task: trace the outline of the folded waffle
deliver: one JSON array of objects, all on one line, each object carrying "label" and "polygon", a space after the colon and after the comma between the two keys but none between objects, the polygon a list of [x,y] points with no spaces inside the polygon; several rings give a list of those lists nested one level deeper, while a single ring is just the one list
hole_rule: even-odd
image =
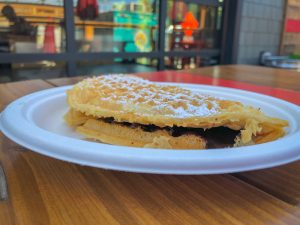
[{"label": "folded waffle", "polygon": [[71,126],[75,127],[76,131],[89,138],[110,144],[140,147],[176,149],[200,149],[237,146],[262,143],[275,140],[285,135],[284,127],[288,126],[287,121],[267,116],[257,108],[246,106],[239,102],[210,96],[194,91],[171,85],[159,84],[130,75],[106,75],[86,79],[75,85],[72,89],[67,91],[67,100],[71,110],[65,115],[66,122]]}]

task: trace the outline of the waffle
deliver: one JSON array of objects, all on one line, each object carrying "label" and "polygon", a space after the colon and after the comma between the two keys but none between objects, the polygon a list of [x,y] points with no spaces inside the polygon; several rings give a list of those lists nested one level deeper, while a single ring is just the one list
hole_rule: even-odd
[{"label": "waffle", "polygon": [[101,141],[107,143],[118,145],[130,146],[135,147],[157,148],[176,149],[204,149],[206,146],[206,141],[199,136],[191,134],[187,134],[176,137],[170,136],[166,130],[158,130],[151,132],[144,132],[139,126],[133,129],[129,127],[118,124],[110,124],[103,121],[102,120],[88,119],[83,125],[78,127],[76,131],[84,135],[88,138]]},{"label": "waffle", "polygon": [[[119,141],[124,137],[117,137],[118,141],[111,141],[106,138],[100,137],[101,129],[95,129],[95,127],[104,127],[105,121],[99,122],[99,119],[108,118],[112,118],[114,123],[106,123],[110,127],[114,127],[116,134],[110,133],[110,137],[115,136],[121,128],[138,131],[143,134],[147,132],[119,123],[151,125],[161,129],[157,131],[162,131],[166,128],[178,127],[184,129],[200,129],[205,130],[220,127],[226,127],[241,133],[234,139],[235,145],[244,145],[254,143],[261,143],[275,140],[284,135],[284,128],[288,125],[287,121],[276,118],[269,117],[259,110],[250,106],[246,106],[239,102],[214,97],[202,94],[196,91],[186,89],[170,85],[159,84],[145,80],[141,78],[129,75],[106,75],[86,79],[75,85],[72,89],[67,91],[67,100],[71,110],[65,117],[68,124],[78,127],[77,130],[89,137],[94,138],[109,143],[131,146],[142,146],[139,144],[130,144]],[[192,146],[193,148],[206,148],[206,140],[200,137],[196,133],[198,132],[192,132],[189,137],[198,137],[199,142],[198,147]],[[165,136],[171,139],[176,137],[165,134],[157,133],[158,136]],[[151,138],[157,140],[157,135],[152,132]],[[140,142],[148,147],[149,141]],[[94,122],[98,126],[91,126]],[[180,148],[185,147],[177,143]],[[134,139],[128,135],[129,140]],[[173,145],[168,148],[175,148]]]}]

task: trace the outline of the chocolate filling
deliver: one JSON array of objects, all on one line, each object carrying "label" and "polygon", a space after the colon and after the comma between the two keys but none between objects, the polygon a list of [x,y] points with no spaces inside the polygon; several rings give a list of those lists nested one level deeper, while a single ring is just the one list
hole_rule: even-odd
[{"label": "chocolate filling", "polygon": [[207,129],[205,130],[201,128],[178,127],[177,126],[171,127],[165,127],[161,128],[152,124],[146,125],[136,123],[120,122],[116,122],[112,116],[107,118],[100,119],[107,123],[112,123],[119,124],[123,126],[127,126],[131,128],[136,128],[140,127],[143,131],[148,132],[153,132],[159,130],[166,130],[170,135],[174,137],[178,137],[185,134],[190,134],[197,135],[201,137],[206,140],[208,149],[218,148],[233,147],[236,137],[240,134],[240,130],[233,130],[229,128],[225,127],[219,127]]}]

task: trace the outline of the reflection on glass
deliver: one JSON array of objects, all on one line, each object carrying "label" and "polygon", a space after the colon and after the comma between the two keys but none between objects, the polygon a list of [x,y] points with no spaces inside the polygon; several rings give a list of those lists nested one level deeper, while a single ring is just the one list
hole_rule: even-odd
[{"label": "reflection on glass", "polygon": [[149,52],[155,50],[157,38],[158,10],[158,0],[74,0],[75,22],[75,38],[77,43],[78,51],[83,52],[103,52],[107,51],[114,52]]},{"label": "reflection on glass", "polygon": [[63,26],[62,26],[64,18],[63,0],[44,0],[6,1],[0,1],[0,52],[29,53],[58,53],[64,51],[64,45],[65,38]]},{"label": "reflection on glass", "polygon": [[209,57],[200,57],[196,56],[198,57],[165,57],[164,61],[167,69],[173,69],[177,70],[188,69],[194,69],[200,67],[207,66],[216,65],[218,62],[217,58]]},{"label": "reflection on glass", "polygon": [[64,62],[44,61],[37,61],[39,62],[25,63],[18,63],[4,64],[0,64],[1,75],[0,78],[0,83],[20,80],[41,79],[56,78],[67,75],[66,74],[66,69],[65,64]]},{"label": "reflection on glass", "polygon": [[106,60],[96,61],[81,61],[77,63],[77,75],[96,75],[100,74],[119,73],[132,73],[145,72],[156,71],[157,65],[157,59],[144,58],[130,59],[123,59],[119,58],[117,59]]},{"label": "reflection on glass", "polygon": [[205,48],[219,48],[219,40],[221,27],[222,7],[215,7],[202,5],[191,3],[187,3],[183,1],[173,0],[168,0],[167,5],[167,17],[166,24],[165,49],[166,51],[175,50],[195,50]]}]

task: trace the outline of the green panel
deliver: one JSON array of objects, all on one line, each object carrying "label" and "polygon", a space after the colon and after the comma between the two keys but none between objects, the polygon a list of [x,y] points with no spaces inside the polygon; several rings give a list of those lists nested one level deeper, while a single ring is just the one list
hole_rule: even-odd
[{"label": "green panel", "polygon": [[[157,24],[157,18],[156,14],[139,13],[129,12],[121,12],[113,11],[113,19],[114,23],[121,24],[129,24],[141,27],[137,28],[133,28],[117,27],[113,28],[113,42],[122,42],[122,44],[115,47],[114,51],[118,52],[122,51],[129,52],[152,51],[151,42],[151,27],[156,26]],[[125,49],[119,49],[123,47]]]},{"label": "green panel", "polygon": [[118,28],[113,28],[113,41],[115,42],[119,42],[134,41],[134,35],[136,31],[136,29],[130,28],[116,27]]},{"label": "green panel", "polygon": [[114,20],[115,23],[126,24],[139,25],[152,26],[156,26],[157,24],[157,18],[156,14],[151,14],[127,12],[116,12],[116,10],[113,14]]},{"label": "green panel", "polygon": [[[151,43],[151,33],[149,29],[128,28],[127,28],[118,27],[113,29],[113,41],[116,42],[123,42],[124,49],[116,49],[114,50],[118,52],[120,51],[131,52],[150,51],[152,50]],[[142,35],[142,41],[138,43],[137,39],[139,39],[137,37],[141,38]]]}]

